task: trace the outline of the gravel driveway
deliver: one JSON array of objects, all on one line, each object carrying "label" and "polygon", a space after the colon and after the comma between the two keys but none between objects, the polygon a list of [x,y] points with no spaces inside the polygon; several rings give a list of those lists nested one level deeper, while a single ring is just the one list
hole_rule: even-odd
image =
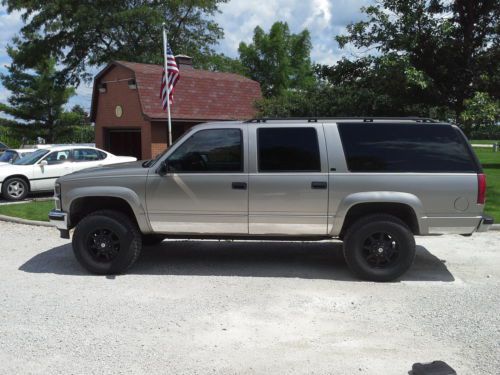
[{"label": "gravel driveway", "polygon": [[342,258],[340,243],[280,243],[266,242],[166,241],[161,246],[144,249],[142,257],[128,275],[113,277],[88,276],[77,264],[68,241],[60,239],[55,229],[19,225],[0,222],[0,241],[2,248],[0,271],[0,374],[112,374],[206,374],[407,374],[414,362],[444,360],[461,374],[497,374],[500,367],[500,282],[500,232],[491,232],[470,237],[452,236],[418,238],[417,258],[413,267],[400,282],[382,284],[357,281],[351,277]]}]

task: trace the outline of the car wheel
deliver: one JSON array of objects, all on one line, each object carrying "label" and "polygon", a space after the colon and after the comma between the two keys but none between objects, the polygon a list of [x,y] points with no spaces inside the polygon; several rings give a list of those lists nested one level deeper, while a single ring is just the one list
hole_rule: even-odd
[{"label": "car wheel", "polygon": [[112,274],[123,273],[133,265],[138,258],[142,247],[141,235],[135,223],[132,222],[129,217],[122,213],[110,210],[97,211],[83,218],[77,226],[72,241],[74,254],[81,265],[89,271],[96,274]]},{"label": "car wheel", "polygon": [[29,187],[27,182],[23,178],[15,177],[6,180],[2,185],[2,194],[5,199],[12,201],[17,201],[21,200],[25,198],[29,192]]},{"label": "car wheel", "polygon": [[146,246],[152,246],[160,244],[165,238],[165,236],[156,234],[148,234],[142,236],[142,244]]},{"label": "car wheel", "polygon": [[415,257],[415,241],[412,232],[404,222],[392,215],[370,215],[356,221],[347,231],[344,238],[344,256],[349,267],[354,274],[364,279],[374,281],[390,281],[399,277],[409,269]]}]

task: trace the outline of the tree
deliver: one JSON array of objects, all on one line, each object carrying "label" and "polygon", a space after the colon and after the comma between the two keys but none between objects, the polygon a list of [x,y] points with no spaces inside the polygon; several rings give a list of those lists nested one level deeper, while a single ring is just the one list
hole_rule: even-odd
[{"label": "tree", "polygon": [[25,68],[34,68],[39,61],[54,57],[58,63],[64,67],[58,76],[59,80],[77,86],[81,78],[89,79],[90,75],[85,71],[90,66],[100,66],[112,60],[127,60],[149,63],[162,63],[162,23],[166,22],[168,28],[169,42],[174,52],[193,56],[195,63],[202,63],[206,57],[213,53],[212,47],[223,35],[223,31],[210,17],[217,13],[219,4],[228,0],[115,0],[97,1],[65,0],[2,0],[9,12],[20,11],[25,24],[21,31],[19,50],[16,63]]},{"label": "tree", "polygon": [[[74,88],[58,83],[55,79],[57,72],[55,68],[55,59],[50,58],[38,62],[34,68],[33,73],[26,71],[14,62],[8,68],[8,74],[1,74],[0,79],[2,83],[11,93],[8,99],[8,104],[0,104],[0,110],[20,121],[25,129],[34,128],[40,131],[42,136],[52,144],[56,138],[56,133],[63,124],[64,106],[74,93]],[[8,51],[9,56],[15,61],[18,51],[9,46]]]},{"label": "tree", "polygon": [[305,30],[298,34],[291,34],[287,23],[282,22],[275,22],[267,35],[262,28],[256,27],[254,31],[253,43],[248,44],[241,42],[239,48],[239,53],[241,62],[248,72],[249,76],[259,82],[265,97],[283,95],[288,89],[304,89],[314,84],[314,77],[310,57],[312,47],[309,32]]},{"label": "tree", "polygon": [[482,92],[476,92],[472,98],[465,100],[464,105],[464,110],[461,114],[461,119],[465,129],[464,130],[468,135],[475,128],[482,126],[492,126],[497,124],[500,120],[500,100],[495,100],[486,93]]},{"label": "tree", "polygon": [[382,0],[375,5],[363,9],[368,19],[347,26],[347,34],[335,37],[341,47],[351,44],[365,53],[372,50],[377,51],[377,55],[394,55],[407,61],[405,73],[410,81],[413,77],[422,84],[422,90],[431,97],[435,106],[452,108],[456,122],[460,120],[460,114],[464,111],[466,100],[471,99],[476,91],[484,91],[498,99],[500,83],[500,66],[498,62],[500,55],[499,40],[500,22],[500,3],[496,0],[456,0],[452,1],[436,0],[421,1],[407,0]]}]

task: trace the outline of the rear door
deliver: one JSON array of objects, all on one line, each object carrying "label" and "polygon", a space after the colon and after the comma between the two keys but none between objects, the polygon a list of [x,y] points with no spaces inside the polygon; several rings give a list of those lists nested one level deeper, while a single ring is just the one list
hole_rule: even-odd
[{"label": "rear door", "polygon": [[73,159],[72,168],[73,172],[93,167],[99,166],[103,164],[103,153],[98,150],[89,148],[82,148],[80,149],[73,149],[72,154],[72,161]]},{"label": "rear door", "polygon": [[147,189],[147,205],[150,222],[155,231],[167,233],[223,234],[248,234],[248,177],[245,153],[247,140],[246,125],[236,127],[206,128],[195,131],[168,156],[167,161],[169,169],[165,176],[161,176],[152,170],[148,176]]},{"label": "rear door", "polygon": [[327,231],[328,197],[328,170],[325,141],[322,124],[306,124],[299,126],[262,124],[264,125],[249,128],[250,144],[257,146],[252,149],[249,179],[249,233],[267,235],[326,235]]}]

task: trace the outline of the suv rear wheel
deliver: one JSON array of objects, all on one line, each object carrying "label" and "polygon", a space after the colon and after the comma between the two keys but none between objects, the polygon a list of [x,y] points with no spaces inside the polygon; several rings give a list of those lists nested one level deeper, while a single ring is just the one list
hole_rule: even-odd
[{"label": "suv rear wheel", "polygon": [[90,214],[80,221],[75,230],[72,242],[74,254],[81,265],[89,271],[96,274],[113,274],[122,273],[132,266],[139,256],[142,246],[141,235],[136,225],[124,214],[120,212],[109,210],[101,210]]},{"label": "suv rear wheel", "polygon": [[392,215],[371,215],[362,218],[355,222],[347,231],[344,238],[344,256],[349,267],[353,273],[364,279],[374,281],[390,281],[396,279],[407,271],[413,262],[415,255],[415,241],[412,232],[404,222]]}]

